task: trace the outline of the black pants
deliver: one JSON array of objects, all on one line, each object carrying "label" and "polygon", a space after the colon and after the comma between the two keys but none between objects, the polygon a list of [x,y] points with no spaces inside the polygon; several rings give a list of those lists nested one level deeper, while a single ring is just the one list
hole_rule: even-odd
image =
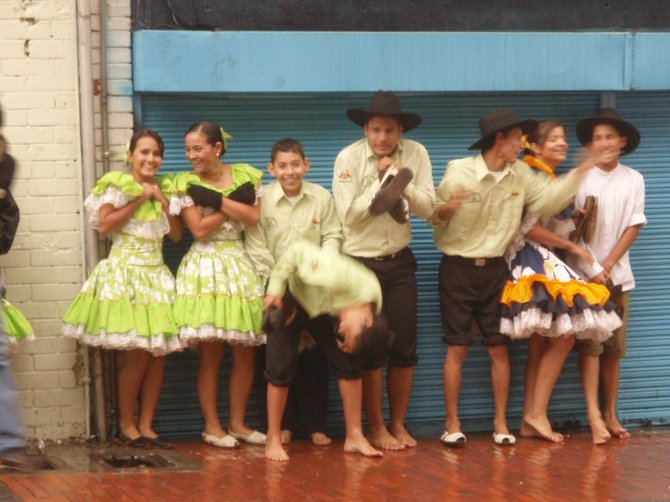
[{"label": "black pants", "polygon": [[297,370],[289,389],[288,399],[282,422],[282,429],[287,429],[299,436],[308,436],[316,432],[325,432],[328,397],[329,374],[326,357],[317,345],[310,350],[306,350],[299,354]]}]

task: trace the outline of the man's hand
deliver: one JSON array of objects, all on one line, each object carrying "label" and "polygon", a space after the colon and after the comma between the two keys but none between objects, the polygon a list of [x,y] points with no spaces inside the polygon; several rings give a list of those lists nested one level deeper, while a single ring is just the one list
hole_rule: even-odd
[{"label": "man's hand", "polygon": [[441,220],[445,220],[449,217],[455,212],[460,209],[462,205],[469,197],[473,190],[460,190],[452,195],[450,199],[446,202],[441,205],[439,209],[439,216]]},{"label": "man's hand", "polygon": [[377,173],[381,173],[385,172],[388,168],[392,166],[393,162],[393,161],[390,157],[386,156],[382,158],[377,162]]},{"label": "man's hand", "polygon": [[266,310],[270,307],[273,306],[279,309],[283,309],[283,300],[282,296],[266,295],[264,300],[264,304],[263,309]]}]

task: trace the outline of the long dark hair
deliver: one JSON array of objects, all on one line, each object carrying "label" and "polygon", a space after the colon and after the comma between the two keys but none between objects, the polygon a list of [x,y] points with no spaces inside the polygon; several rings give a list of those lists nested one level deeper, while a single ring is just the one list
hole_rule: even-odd
[{"label": "long dark hair", "polygon": [[219,141],[222,145],[221,157],[226,153],[226,143],[224,140],[220,127],[215,123],[211,121],[198,121],[191,125],[185,133],[184,136],[194,132],[201,134],[206,137],[207,141],[210,145],[215,146]]},{"label": "long dark hair", "polygon": [[150,129],[146,128],[141,128],[134,132],[129,144],[129,149],[130,153],[134,152],[138,141],[144,137],[149,137],[155,140],[159,147],[161,158],[164,157],[164,144],[162,139],[160,135],[156,132]]}]

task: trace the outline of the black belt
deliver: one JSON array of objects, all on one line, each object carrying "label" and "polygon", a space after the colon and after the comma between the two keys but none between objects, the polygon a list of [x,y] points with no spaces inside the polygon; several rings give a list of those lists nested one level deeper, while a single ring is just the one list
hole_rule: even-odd
[{"label": "black belt", "polygon": [[484,267],[498,263],[505,262],[505,258],[501,257],[476,258],[464,257],[456,255],[444,255],[448,258],[455,261],[472,266],[479,267]]},{"label": "black belt", "polygon": [[358,259],[377,261],[390,261],[395,259],[399,257],[403,254],[408,251],[409,247],[406,247],[392,254],[382,256],[368,257],[358,257]]}]

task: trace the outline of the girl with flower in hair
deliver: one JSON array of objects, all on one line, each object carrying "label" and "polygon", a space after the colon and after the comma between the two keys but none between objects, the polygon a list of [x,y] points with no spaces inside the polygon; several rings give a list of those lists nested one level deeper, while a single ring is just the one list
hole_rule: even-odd
[{"label": "girl with flower in hair", "polygon": [[[74,337],[84,344],[123,351],[124,359],[118,372],[119,442],[136,447],[170,447],[169,443],[162,441],[151,427],[163,379],[166,354],[182,349],[172,311],[175,289],[173,276],[163,262],[162,245],[165,234],[174,242],[182,238],[182,227],[180,219],[169,214],[169,199],[175,192],[170,175],[157,176],[165,154],[163,141],[156,132],[140,128],[131,138],[127,155],[131,169],[130,173],[114,171],[106,174],[97,182],[84,204],[91,213],[89,223],[102,234],[111,236],[112,246],[108,256],[97,264],[64,316],[62,331],[64,335]],[[139,422],[134,421],[135,405],[139,398]]]},{"label": "girl with flower in hair", "polygon": [[[512,274],[502,293],[503,313],[501,319],[501,332],[513,339],[528,339],[528,357],[525,375],[524,409],[520,435],[540,437],[553,442],[563,442],[563,436],[552,429],[547,413],[550,397],[565,360],[576,339],[606,340],[621,323],[606,287],[599,284],[585,282],[556,255],[561,251],[571,253],[591,263],[593,259],[588,251],[569,240],[568,235],[575,229],[569,208],[554,217],[540,219],[538,215],[526,214],[522,222],[520,231],[505,255]],[[534,169],[553,179],[555,167],[566,160],[568,149],[564,128],[559,121],[544,121],[526,137],[524,162]],[[590,421],[594,440],[606,432],[603,421],[594,419]],[[594,158],[585,158],[578,169],[587,169],[595,164]]]},{"label": "girl with flower in hair", "polygon": [[[258,223],[260,216],[260,204],[257,200],[262,172],[245,163],[226,164],[221,160],[226,150],[227,135],[214,122],[202,121],[192,125],[185,133],[185,153],[193,171],[176,174],[175,182],[179,198],[170,211],[179,214],[196,239],[179,266],[176,279],[177,291],[174,308],[175,317],[182,341],[197,347],[199,358],[197,374],[197,391],[204,420],[203,441],[219,447],[230,448],[237,446],[239,440],[257,444],[265,444],[265,435],[248,427],[243,420],[254,377],[255,349],[266,341],[261,328],[264,287],[243,245],[244,227]],[[226,344],[232,346],[233,362],[229,383],[229,414],[228,431],[224,430],[219,420],[217,402],[218,375]]]}]

